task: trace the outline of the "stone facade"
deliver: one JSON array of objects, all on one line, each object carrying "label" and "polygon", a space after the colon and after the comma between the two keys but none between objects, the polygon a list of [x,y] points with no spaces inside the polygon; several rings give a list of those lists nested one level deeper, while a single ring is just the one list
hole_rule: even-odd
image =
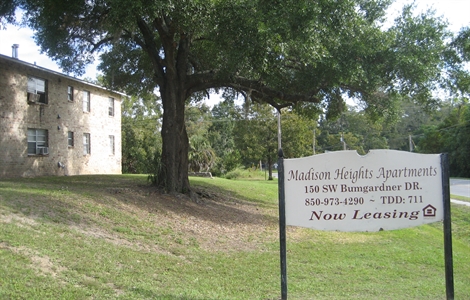
[{"label": "stone facade", "polygon": [[[121,98],[126,95],[93,84],[6,56],[0,55],[0,177],[23,177],[47,175],[112,174],[121,174]],[[85,111],[88,105],[83,103],[85,95],[89,95],[89,111]]]}]

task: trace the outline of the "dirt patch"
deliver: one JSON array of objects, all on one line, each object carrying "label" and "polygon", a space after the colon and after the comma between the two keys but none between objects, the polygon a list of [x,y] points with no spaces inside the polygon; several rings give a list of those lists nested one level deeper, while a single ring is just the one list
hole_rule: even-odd
[{"label": "dirt patch", "polygon": [[31,259],[31,266],[38,274],[43,275],[51,276],[57,278],[59,274],[67,269],[54,263],[48,256],[41,255],[40,256],[38,252],[23,246],[17,247],[13,247],[6,244],[2,242],[0,245],[0,249],[7,249],[16,254],[22,255],[27,257]]},{"label": "dirt patch", "polygon": [[187,243],[195,242],[203,249],[213,251],[229,251],[252,250],[257,249],[268,240],[277,238],[277,221],[256,205],[252,203],[201,188],[192,188],[199,198],[196,202],[186,195],[180,194],[165,194],[160,191],[148,186],[141,186],[137,188],[110,189],[107,191],[119,199],[126,210],[139,218],[151,221],[156,227],[169,228]]},{"label": "dirt patch", "polygon": [[69,228],[80,234],[90,237],[102,240],[108,243],[116,245],[130,248],[138,251],[149,252],[154,252],[168,255],[172,255],[172,253],[163,248],[156,245],[151,245],[141,242],[130,241],[124,238],[122,238],[117,234],[108,232],[98,227],[80,226],[73,225]]},{"label": "dirt patch", "polygon": [[15,214],[10,213],[12,214],[1,214],[0,217],[0,222],[3,223],[15,223],[17,226],[25,228],[29,228],[37,225],[37,222],[33,219],[29,217]]}]

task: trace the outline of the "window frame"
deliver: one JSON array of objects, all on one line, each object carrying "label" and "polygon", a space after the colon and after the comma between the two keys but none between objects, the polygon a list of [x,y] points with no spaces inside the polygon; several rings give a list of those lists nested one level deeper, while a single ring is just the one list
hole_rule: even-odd
[{"label": "window frame", "polygon": [[109,97],[108,100],[108,114],[110,117],[114,117],[115,113],[115,102],[113,97]]},{"label": "window frame", "polygon": [[45,79],[30,75],[28,75],[27,80],[27,99],[28,103],[48,104],[48,81]]},{"label": "window frame", "polygon": [[[27,156],[46,155],[48,154],[41,154],[39,149],[43,148],[47,148],[47,153],[48,151],[48,131],[47,129],[35,128],[27,128]],[[30,145],[35,145],[31,147],[30,146]],[[34,149],[34,151],[30,150]]]},{"label": "window frame", "polygon": [[68,131],[67,142],[68,140],[68,148],[73,148],[74,146],[74,132],[72,131]]},{"label": "window frame", "polygon": [[73,102],[74,100],[74,90],[73,86],[67,86],[67,99],[69,102]]},{"label": "window frame", "polygon": [[91,95],[90,91],[84,90],[82,92],[82,98],[83,106],[82,104],[83,112],[90,112],[91,108]]},{"label": "window frame", "polygon": [[111,155],[115,155],[115,136],[113,135],[109,135],[109,143]]},{"label": "window frame", "polygon": [[84,156],[89,155],[91,155],[91,138],[90,133],[83,133],[83,154]]}]

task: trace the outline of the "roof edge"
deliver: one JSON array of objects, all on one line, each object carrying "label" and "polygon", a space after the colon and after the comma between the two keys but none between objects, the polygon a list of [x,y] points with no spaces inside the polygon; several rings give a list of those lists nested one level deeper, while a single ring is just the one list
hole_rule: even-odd
[{"label": "roof edge", "polygon": [[119,91],[114,90],[92,83],[86,81],[75,77],[71,76],[55,71],[33,64],[24,61],[17,58],[10,57],[2,54],[0,54],[0,58],[15,63],[40,70],[43,71],[72,80],[91,86],[101,89],[106,91],[115,93],[125,97],[128,97],[128,95]]}]

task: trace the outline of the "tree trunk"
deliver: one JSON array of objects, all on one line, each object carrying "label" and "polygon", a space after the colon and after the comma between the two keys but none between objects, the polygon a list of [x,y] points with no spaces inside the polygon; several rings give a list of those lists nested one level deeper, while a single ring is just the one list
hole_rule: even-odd
[{"label": "tree trunk", "polygon": [[268,172],[269,172],[268,176],[268,180],[273,180],[272,164],[272,160],[270,155],[267,156],[268,163],[267,161],[268,167]]},{"label": "tree trunk", "polygon": [[178,80],[166,80],[165,85],[160,87],[160,92],[162,100],[163,110],[163,118],[161,136],[162,134],[162,146],[161,167],[158,175],[157,184],[168,192],[175,192],[189,194],[190,190],[188,175],[188,158],[189,142],[185,124],[185,101],[186,99],[185,90],[178,85]]}]

